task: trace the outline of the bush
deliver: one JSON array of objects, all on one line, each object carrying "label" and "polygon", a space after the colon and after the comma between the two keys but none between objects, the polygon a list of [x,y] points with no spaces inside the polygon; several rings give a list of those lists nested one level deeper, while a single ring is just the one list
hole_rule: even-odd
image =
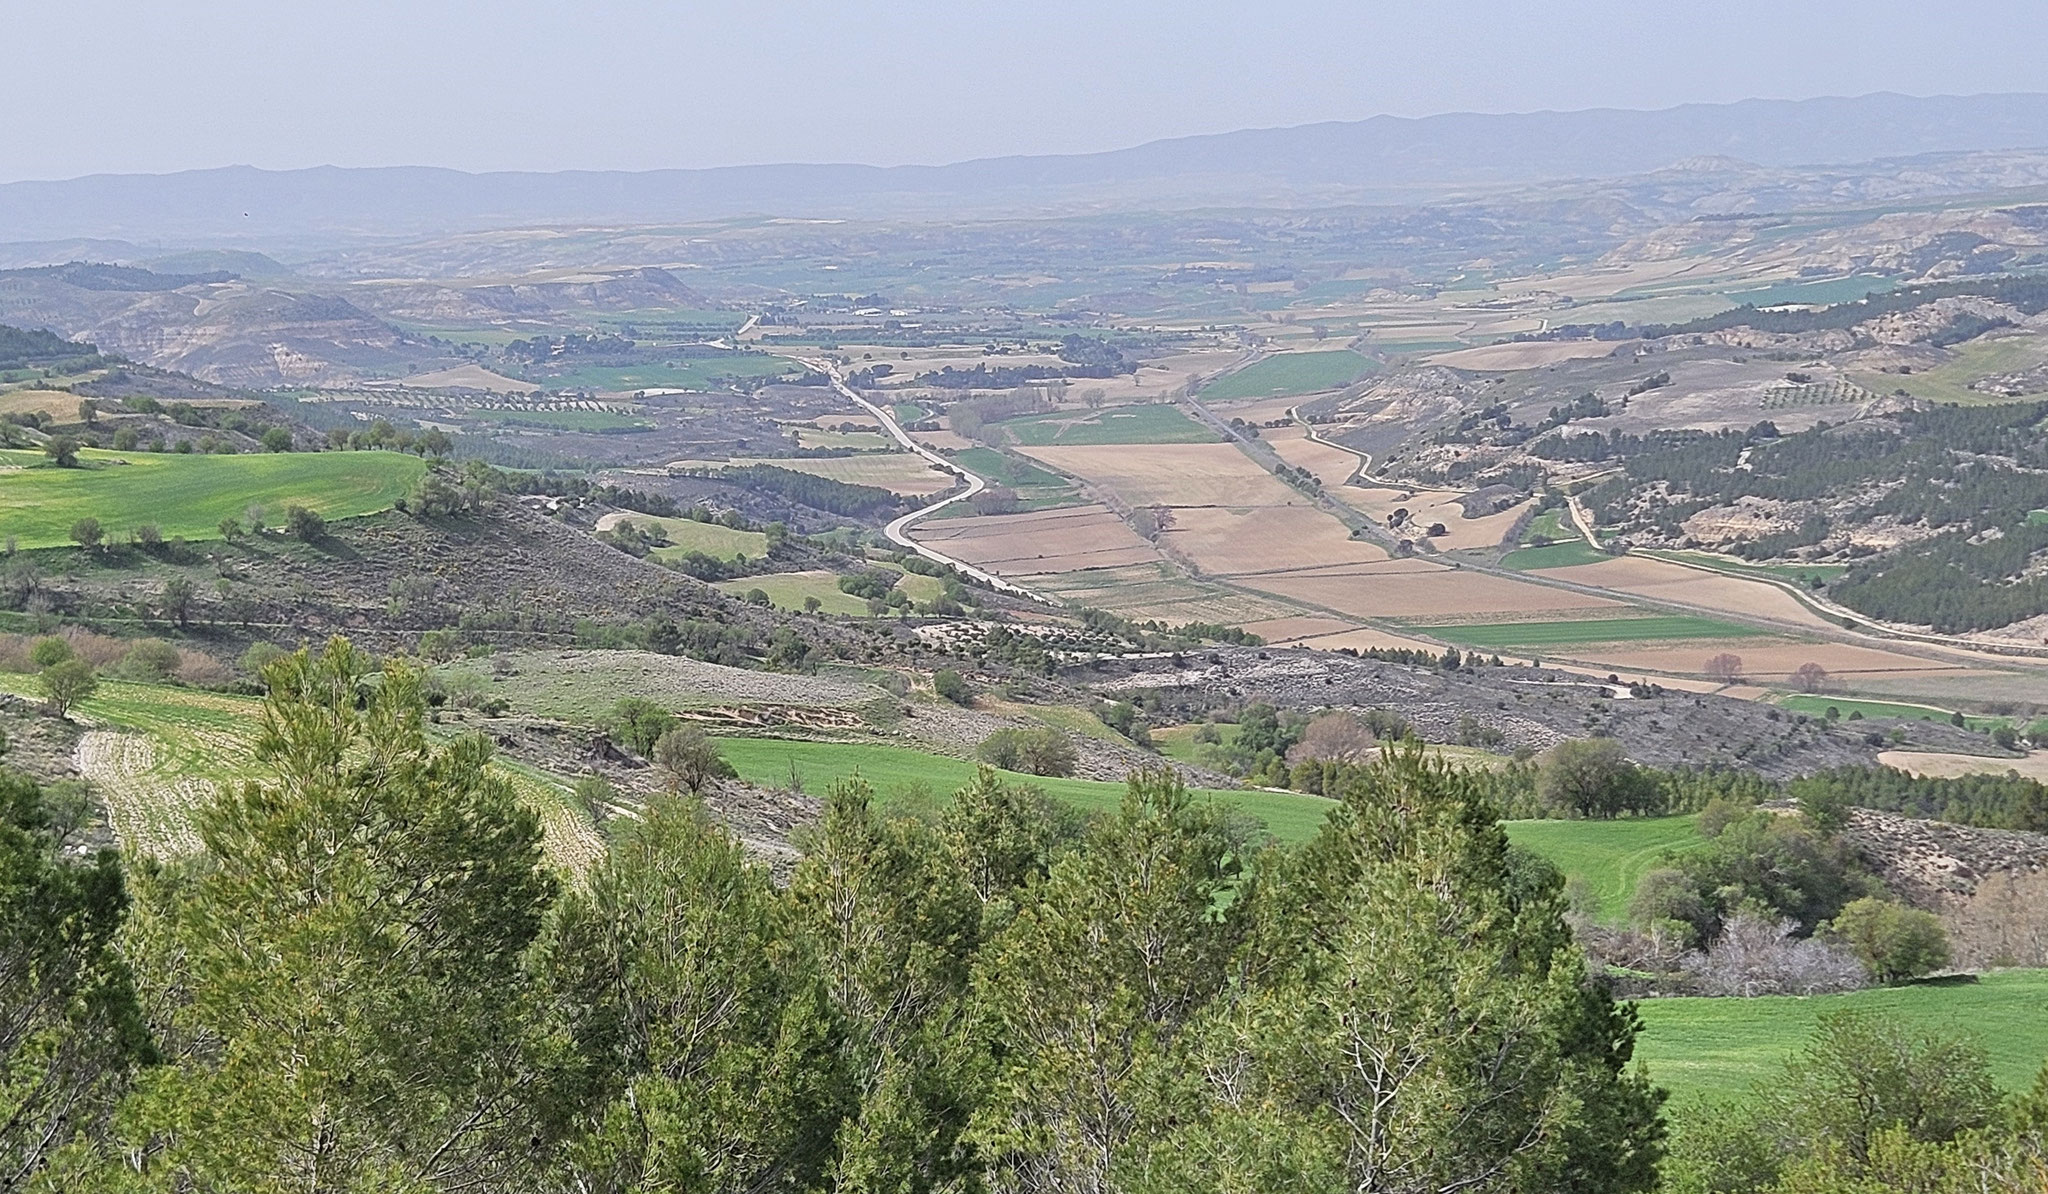
[{"label": "bush", "polygon": [[737,778],[736,770],[721,756],[716,745],[694,726],[682,726],[663,733],[653,746],[652,761],[672,794],[681,788],[697,794],[715,778]]},{"label": "bush", "polygon": [[104,538],[104,532],[101,523],[96,518],[88,516],[75,521],[70,531],[70,538],[81,547],[90,549],[98,546]]},{"label": "bush", "polygon": [[29,659],[38,671],[74,658],[75,652],[70,643],[62,638],[52,636],[36,640],[30,647]]},{"label": "bush", "polygon": [[267,452],[277,453],[290,452],[293,446],[293,440],[289,430],[283,427],[274,426],[263,432],[260,443]]},{"label": "bush", "polygon": [[160,639],[145,639],[134,644],[122,659],[119,670],[126,678],[147,682],[162,682],[176,672],[183,656],[177,648]]},{"label": "bush", "polygon": [[43,669],[39,677],[40,685],[52,711],[58,717],[66,716],[71,707],[80,701],[89,698],[98,688],[97,676],[91,666],[81,659],[70,658]]},{"label": "bush", "polygon": [[74,437],[60,435],[51,437],[44,443],[44,453],[52,463],[61,468],[77,467],[77,460],[80,444]]},{"label": "bush", "polygon": [[1949,944],[1942,924],[1934,914],[1875,897],[1864,897],[1846,905],[1828,927],[1829,935],[1854,953],[1880,982],[1893,983],[1924,975],[1947,965],[1950,959]]},{"label": "bush", "polygon": [[981,760],[1001,769],[1051,777],[1071,776],[1078,761],[1075,749],[1065,735],[1049,727],[1001,729],[983,741],[976,753]]},{"label": "bush", "polygon": [[973,696],[970,686],[956,669],[944,669],[934,674],[933,681],[935,692],[942,698],[958,705],[966,706],[972,704]]},{"label": "bush", "polygon": [[285,650],[269,642],[259,641],[254,643],[244,651],[239,660],[239,668],[250,677],[261,677],[262,670],[288,654]]},{"label": "bush", "polygon": [[325,518],[316,511],[303,506],[294,505],[287,508],[286,529],[289,535],[305,542],[314,542],[324,537],[326,533]]},{"label": "bush", "polygon": [[1810,995],[1858,989],[1866,984],[1866,968],[1851,952],[1829,941],[1795,936],[1798,926],[1792,919],[1774,920],[1744,912],[1730,917],[1708,952],[1689,954],[1681,963],[1697,993],[1712,996]]},{"label": "bush", "polygon": [[662,736],[676,728],[678,722],[669,711],[645,698],[628,697],[616,702],[611,713],[602,723],[602,728],[615,742],[639,755],[649,756]]}]

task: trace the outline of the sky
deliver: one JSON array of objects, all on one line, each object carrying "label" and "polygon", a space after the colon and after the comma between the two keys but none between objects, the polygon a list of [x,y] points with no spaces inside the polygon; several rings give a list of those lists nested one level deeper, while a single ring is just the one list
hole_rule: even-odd
[{"label": "sky", "polygon": [[939,163],[995,155],[1100,151],[1180,135],[1394,115],[1623,107],[1897,91],[1918,95],[2044,90],[2048,5],[2040,0],[1679,0],[1404,0],[983,3],[979,0],[659,3],[651,0],[8,0],[8,119],[0,122],[0,181],[223,166],[432,165],[471,170],[644,169],[786,162]]}]

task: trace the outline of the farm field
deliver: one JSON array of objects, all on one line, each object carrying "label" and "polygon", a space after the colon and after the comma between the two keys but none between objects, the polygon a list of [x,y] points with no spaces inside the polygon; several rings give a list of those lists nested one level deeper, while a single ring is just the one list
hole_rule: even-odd
[{"label": "farm field", "polygon": [[1549,572],[1552,578],[1638,596],[1715,609],[1730,609],[1799,626],[1834,628],[1834,624],[1774,584],[1630,554],[1580,566],[1559,567]]},{"label": "farm field", "polygon": [[885,489],[906,497],[923,497],[945,491],[958,483],[955,478],[934,468],[920,456],[907,452],[888,452],[839,457],[752,457],[718,461],[683,461],[678,464],[717,468],[729,465],[737,467],[760,464],[807,473],[847,483]]},{"label": "farm field", "polygon": [[1408,514],[1401,533],[1419,536],[1433,524],[1443,523],[1448,534],[1428,537],[1440,551],[1497,547],[1529,503],[1525,501],[1503,511],[1472,518],[1465,517],[1458,492],[1371,487],[1343,486],[1329,492],[1335,497],[1384,525],[1390,525],[1394,511],[1406,509]]},{"label": "farm field", "polygon": [[2011,399],[1969,389],[1969,383],[1987,375],[2024,372],[2043,363],[2045,354],[2039,337],[1993,335],[1953,347],[1953,358],[1939,365],[1907,375],[1883,374],[1850,374],[1854,381],[1881,394],[1902,388],[1915,397],[1940,402],[1980,404]]},{"label": "farm field", "polygon": [[1187,417],[1177,407],[1159,404],[1107,408],[1098,412],[1061,412],[1008,421],[1000,425],[1020,444],[1032,446],[1061,445],[1111,445],[1215,442],[1215,433]]},{"label": "farm field", "polygon": [[2048,1057],[2048,970],[2010,970],[1987,973],[1975,982],[1935,982],[1813,997],[1769,996],[1753,998],[1669,998],[1644,1000],[1636,1004],[1645,1026],[1635,1049],[1653,1081],[1672,1090],[1675,1102],[1740,1096],[1757,1082],[1778,1074],[1784,1061],[1804,1046],[1821,1015],[1848,1009],[1890,1015],[1924,1028],[1972,1034],[1988,1049],[1996,1080],[2008,1091],[2028,1088]]},{"label": "farm field", "polygon": [[1605,821],[1561,820],[1522,820],[1503,823],[1511,842],[1543,856],[1571,879],[1582,879],[1598,902],[1598,916],[1607,923],[1620,922],[1642,876],[1660,863],[1667,851],[1687,849],[1700,843],[1693,816],[1649,818],[1628,818]]},{"label": "farm field", "polygon": [[[1878,717],[1947,721],[1953,711],[1928,705],[1861,699],[1851,699],[1822,695],[1796,694],[1780,698],[1776,703],[1789,710],[1822,717],[1829,708],[1834,708],[1844,717],[1860,712],[1865,718]],[[2005,719],[1970,719],[1987,724]]]},{"label": "farm field", "polygon": [[402,384],[408,387],[422,389],[465,389],[501,393],[535,393],[541,388],[534,383],[516,379],[494,372],[474,363],[454,367],[410,376],[403,379]]},{"label": "farm field", "polygon": [[1364,618],[1441,618],[1490,615],[1506,611],[1535,616],[1625,609],[1621,601],[1544,587],[1416,559],[1408,559],[1310,572],[1277,573],[1241,578],[1237,583],[1349,616]]},{"label": "farm field", "polygon": [[[161,858],[198,849],[200,845],[192,816],[218,795],[220,785],[261,778],[266,772],[253,756],[261,699],[172,687],[103,680],[96,695],[78,706],[78,715],[96,725],[79,741],[79,768],[106,802],[112,827],[124,846]],[[588,813],[576,806],[568,789],[550,776],[500,760],[492,766],[541,819],[546,853],[556,865],[575,871],[595,859],[603,845]],[[33,677],[0,673],[0,691],[33,695]]]},{"label": "farm field", "polygon": [[1149,445],[1142,452],[1115,445],[1027,447],[1024,453],[1065,473],[1111,488],[1132,506],[1272,506],[1308,503],[1305,499],[1228,443]]},{"label": "farm field", "polygon": [[1816,663],[1827,671],[1833,684],[1862,684],[1903,679],[1974,679],[1998,674],[1942,661],[1844,643],[1761,636],[1745,639],[1702,640],[1681,645],[1598,643],[1574,652],[1571,657],[1585,663],[1682,675],[1700,675],[1707,659],[1724,651],[1738,655],[1742,662],[1741,680],[1754,684],[1785,684],[1804,663]]},{"label": "farm field", "polygon": [[2021,758],[1993,757],[1937,752],[1885,751],[1879,754],[1879,763],[1925,778],[1953,778],[1971,775],[2004,775],[2011,772],[2031,779],[2048,782],[2048,751],[2036,750]]},{"label": "farm field", "polygon": [[787,358],[757,353],[734,353],[727,356],[685,359],[680,365],[658,364],[619,367],[589,366],[531,380],[548,389],[583,389],[614,392],[654,389],[705,391],[719,389],[724,379],[800,376],[805,370]]},{"label": "farm field", "polygon": [[1347,349],[1275,354],[1215,380],[1201,389],[1200,397],[1205,400],[1226,400],[1304,394],[1338,388],[1349,384],[1376,368],[1375,362]]},{"label": "farm field", "polygon": [[[978,767],[974,763],[899,746],[759,738],[728,737],[717,739],[721,750],[743,779],[766,786],[787,786],[793,763],[807,793],[822,794],[831,784],[858,775],[869,782],[883,801],[943,798],[971,781]],[[1298,842],[1313,836],[1333,803],[1308,794],[1246,790],[1199,789],[1203,795],[1257,818],[1281,841]],[[1114,811],[1122,799],[1126,785],[1111,782],[1040,777],[1004,772],[1005,779],[1038,786],[1055,798],[1090,812]]]},{"label": "farm field", "polygon": [[73,523],[86,516],[98,519],[109,539],[119,538],[138,525],[154,523],[166,538],[217,539],[221,520],[241,517],[251,504],[264,506],[272,523],[280,522],[288,505],[303,505],[332,520],[382,512],[406,495],[428,467],[422,459],[389,451],[256,454],[225,456],[81,451],[82,468],[62,469],[47,465],[40,452],[0,450],[0,526],[24,548],[67,545]]},{"label": "farm field", "polygon": [[643,527],[658,527],[669,539],[671,546],[657,549],[652,553],[657,559],[668,559],[693,551],[728,560],[741,556],[757,558],[767,555],[767,537],[764,532],[740,530],[694,519],[656,516],[627,511],[617,511],[604,515],[597,524],[598,531],[609,531],[624,522]]},{"label": "farm field", "polygon": [[609,712],[621,697],[639,696],[676,710],[717,706],[764,704],[846,708],[881,694],[881,690],[866,684],[822,676],[802,676],[735,668],[653,652],[622,650],[520,651],[503,651],[485,659],[452,661],[434,670],[451,681],[469,677],[486,684],[490,693],[507,699],[515,711],[572,721],[594,722]]},{"label": "farm field", "polygon": [[975,516],[921,523],[912,528],[913,538],[941,552],[1006,575],[1040,575],[1150,563],[1160,559],[1153,546],[1141,538],[1112,511],[1098,504],[1016,514]]},{"label": "farm field", "polygon": [[1646,617],[1623,617],[1577,620],[1439,625],[1418,628],[1447,641],[1478,647],[1551,647],[1583,644],[1743,637],[1747,632],[1740,626],[1687,615],[1655,615]]},{"label": "farm field", "polygon": [[1343,525],[1321,511],[1306,505],[1246,508],[1202,507],[1172,509],[1170,526],[1159,534],[1161,543],[1197,561],[1207,573],[1224,577],[1262,574],[1278,571],[1339,565],[1383,563],[1389,559],[1388,552],[1373,543],[1352,539]]},{"label": "farm field", "polygon": [[982,476],[992,484],[1004,486],[1016,491],[1021,500],[1034,501],[1070,495],[1074,489],[1068,480],[1035,463],[986,447],[973,447],[947,453],[960,466]]},{"label": "farm field", "polygon": [[1612,558],[1608,554],[1596,550],[1581,539],[1574,539],[1538,547],[1522,547],[1509,552],[1500,559],[1500,566],[1517,571],[1537,571],[1599,564]]},{"label": "farm field", "polygon": [[[1308,438],[1307,428],[1295,426],[1262,430],[1260,437],[1282,460],[1298,469],[1306,469],[1320,480],[1327,490],[1340,499],[1347,497],[1349,492],[1337,489],[1357,471],[1361,462],[1357,456],[1340,448]],[[1236,412],[1226,411],[1221,413],[1234,416]]]},{"label": "farm field", "polygon": [[476,407],[468,410],[465,416],[475,421],[569,431],[602,433],[651,429],[654,425],[644,420],[607,410],[557,409],[515,407]]},{"label": "farm field", "polygon": [[1482,372],[1510,372],[1541,367],[1569,360],[1610,356],[1624,346],[1616,341],[1566,341],[1508,342],[1463,348],[1437,354],[1428,359],[1431,364]]},{"label": "farm field", "polygon": [[819,602],[819,613],[864,616],[868,613],[867,601],[838,589],[838,575],[829,571],[815,570],[798,572],[768,574],[717,582],[712,586],[729,595],[741,597],[756,588],[767,593],[771,606],[788,611],[802,611],[807,598],[815,597]]}]

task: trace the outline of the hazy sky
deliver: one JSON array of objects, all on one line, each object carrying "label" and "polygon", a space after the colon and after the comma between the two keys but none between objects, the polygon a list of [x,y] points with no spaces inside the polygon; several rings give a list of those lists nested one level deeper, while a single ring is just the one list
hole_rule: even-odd
[{"label": "hazy sky", "polygon": [[471,169],[640,169],[786,161],[941,162],[1001,154],[1090,151],[1183,134],[1374,116],[1606,106],[1653,108],[1687,102],[1870,93],[1955,94],[2048,89],[2048,4],[2038,0],[1628,0],[1425,0],[1117,2],[668,3],[640,0],[7,0],[7,118],[0,122],[0,180],[247,164],[266,166],[425,164]]}]

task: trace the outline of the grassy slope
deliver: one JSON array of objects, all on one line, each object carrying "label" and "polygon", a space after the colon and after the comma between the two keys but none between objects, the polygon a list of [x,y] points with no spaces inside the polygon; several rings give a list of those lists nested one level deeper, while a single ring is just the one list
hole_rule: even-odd
[{"label": "grassy slope", "polygon": [[1277,354],[1220,378],[1201,390],[1203,400],[1223,400],[1311,393],[1347,385],[1375,367],[1373,362],[1348,349]]},{"label": "grassy slope", "polygon": [[250,504],[261,504],[273,524],[281,522],[287,505],[305,505],[332,520],[383,511],[403,497],[427,468],[423,460],[389,452],[339,452],[216,456],[82,451],[81,460],[93,468],[59,469],[46,465],[38,452],[0,451],[0,526],[24,548],[69,544],[70,527],[82,517],[97,517],[110,538],[118,538],[137,525],[154,522],[166,537],[218,538],[218,524],[227,517],[241,517]]},{"label": "grassy slope", "polygon": [[[969,782],[977,769],[973,763],[903,747],[854,743],[813,742],[757,738],[727,738],[719,740],[725,756],[745,780],[780,787],[789,782],[792,762],[806,791],[818,794],[834,783],[857,774],[874,786],[881,797],[915,800],[948,794]],[[1209,797],[1259,819],[1282,841],[1303,841],[1314,834],[1331,804],[1320,798],[1303,794],[1256,791],[1203,790]],[[1037,785],[1056,798],[1089,811],[1104,811],[1116,808],[1126,788],[1121,783],[1011,775],[1012,779]]]},{"label": "grassy slope", "polygon": [[1898,1016],[1925,1028],[1962,1031],[1976,1035],[1990,1052],[1996,1077],[2007,1089],[2025,1089],[2048,1058],[2048,969],[1989,973],[1976,983],[1928,984],[1815,997],[1683,998],[1644,1000],[1638,1005],[1646,1027],[1636,1049],[1654,1081],[1671,1089],[1679,1105],[1699,1097],[1732,1097],[1778,1072],[1784,1060],[1802,1048],[1821,1014],[1852,1009]]},{"label": "grassy slope", "polygon": [[1689,615],[1658,615],[1646,617],[1459,625],[1439,625],[1426,627],[1428,634],[1446,641],[1485,648],[1519,646],[1579,645],[1593,643],[1756,637],[1757,632],[1742,626]]},{"label": "grassy slope", "polygon": [[1191,443],[1215,442],[1217,435],[1188,418],[1175,407],[1164,405],[1142,405],[1106,409],[1075,422],[1076,415],[1070,412],[1008,421],[1002,425],[1020,444],[1032,446]]},{"label": "grassy slope", "polygon": [[1570,878],[1583,878],[1599,901],[1599,917],[1610,922],[1620,920],[1641,876],[1656,865],[1667,850],[1688,848],[1701,842],[1690,816],[1601,821],[1540,820],[1507,822],[1506,827],[1510,840],[1548,859]]}]

